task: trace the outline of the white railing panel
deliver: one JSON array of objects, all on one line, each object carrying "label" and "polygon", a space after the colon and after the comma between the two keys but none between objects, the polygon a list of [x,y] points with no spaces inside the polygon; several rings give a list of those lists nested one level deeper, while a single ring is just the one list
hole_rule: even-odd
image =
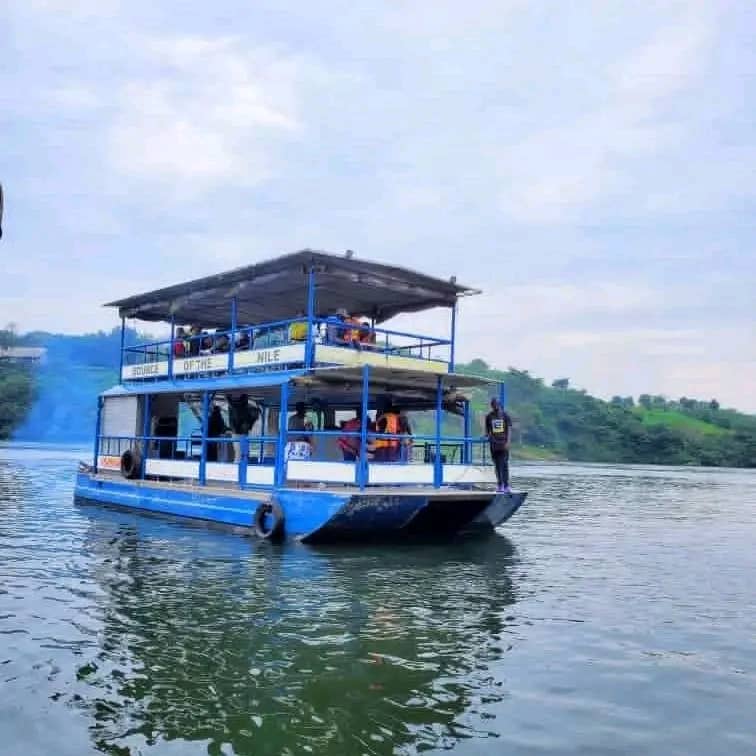
[{"label": "white railing panel", "polygon": [[370,463],[368,471],[368,483],[374,485],[407,484],[433,484],[434,468],[433,464],[411,465]]},{"label": "white railing panel", "polygon": [[294,460],[290,460],[287,464],[287,479],[311,482],[324,482],[353,484],[355,480],[355,463]]},{"label": "white railing panel", "polygon": [[496,483],[495,469],[491,466],[473,465],[443,465],[443,484],[463,484]]}]

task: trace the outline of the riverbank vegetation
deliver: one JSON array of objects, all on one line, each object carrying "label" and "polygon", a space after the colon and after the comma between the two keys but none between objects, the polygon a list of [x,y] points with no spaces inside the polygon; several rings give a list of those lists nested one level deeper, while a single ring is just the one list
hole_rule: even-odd
[{"label": "riverbank vegetation", "polygon": [[[513,455],[522,459],[756,467],[756,417],[721,407],[716,400],[699,401],[685,397],[675,400],[645,394],[637,398],[615,396],[608,402],[571,387],[568,379],[560,379],[548,385],[525,370],[497,370],[478,359],[458,367],[459,371],[506,382],[507,404],[513,419]],[[46,363],[34,369],[0,363],[0,437],[53,442],[81,442],[91,440],[95,419],[97,394],[117,382],[120,328],[111,332],[72,336],[37,332],[14,338],[17,345],[47,347]],[[483,417],[488,410],[490,392],[480,389],[473,394],[474,432],[482,434]],[[137,342],[137,333],[129,329],[126,336],[127,344]],[[448,423],[449,434],[459,434],[458,424]],[[421,433],[425,420],[419,420],[415,431]],[[8,332],[0,331],[0,339],[8,338]]]}]

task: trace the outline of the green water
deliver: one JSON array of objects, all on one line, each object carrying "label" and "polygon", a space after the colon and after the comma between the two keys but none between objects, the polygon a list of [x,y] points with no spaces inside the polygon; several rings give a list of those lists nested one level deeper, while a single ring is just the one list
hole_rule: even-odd
[{"label": "green water", "polygon": [[482,540],[435,546],[312,549],[293,544],[278,547],[184,523],[71,505],[72,472],[82,452],[5,445],[0,456],[0,754],[332,754],[410,754],[451,750],[456,754],[747,754],[755,752],[756,669],[756,472],[562,465],[516,467],[517,485],[532,491],[526,507],[498,535]]}]

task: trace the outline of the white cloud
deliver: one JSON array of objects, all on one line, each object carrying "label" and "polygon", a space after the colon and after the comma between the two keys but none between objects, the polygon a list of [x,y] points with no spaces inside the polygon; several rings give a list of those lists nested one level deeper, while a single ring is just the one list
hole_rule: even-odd
[{"label": "white cloud", "polygon": [[268,178],[272,173],[273,153],[281,140],[291,139],[301,127],[297,111],[297,89],[303,77],[302,62],[263,50],[250,49],[238,39],[226,38],[183,37],[146,40],[142,52],[155,75],[123,84],[109,137],[110,157],[115,168],[123,175],[158,182],[183,182],[183,193],[197,194],[224,183],[254,185]]}]

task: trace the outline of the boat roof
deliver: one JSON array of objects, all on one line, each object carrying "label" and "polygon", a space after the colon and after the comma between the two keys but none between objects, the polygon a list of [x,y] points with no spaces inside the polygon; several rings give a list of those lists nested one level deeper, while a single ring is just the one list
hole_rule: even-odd
[{"label": "boat roof", "polygon": [[170,321],[173,316],[177,322],[212,327],[228,326],[231,297],[237,298],[237,318],[239,323],[250,324],[294,318],[307,307],[308,271],[314,269],[316,277],[316,314],[321,317],[334,313],[338,308],[382,322],[400,313],[416,312],[440,306],[453,307],[458,297],[481,293],[474,289],[457,284],[456,279],[441,279],[401,267],[358,259],[350,253],[339,255],[306,249],[269,260],[115,301],[105,304],[118,308],[120,317],[152,321]]}]

